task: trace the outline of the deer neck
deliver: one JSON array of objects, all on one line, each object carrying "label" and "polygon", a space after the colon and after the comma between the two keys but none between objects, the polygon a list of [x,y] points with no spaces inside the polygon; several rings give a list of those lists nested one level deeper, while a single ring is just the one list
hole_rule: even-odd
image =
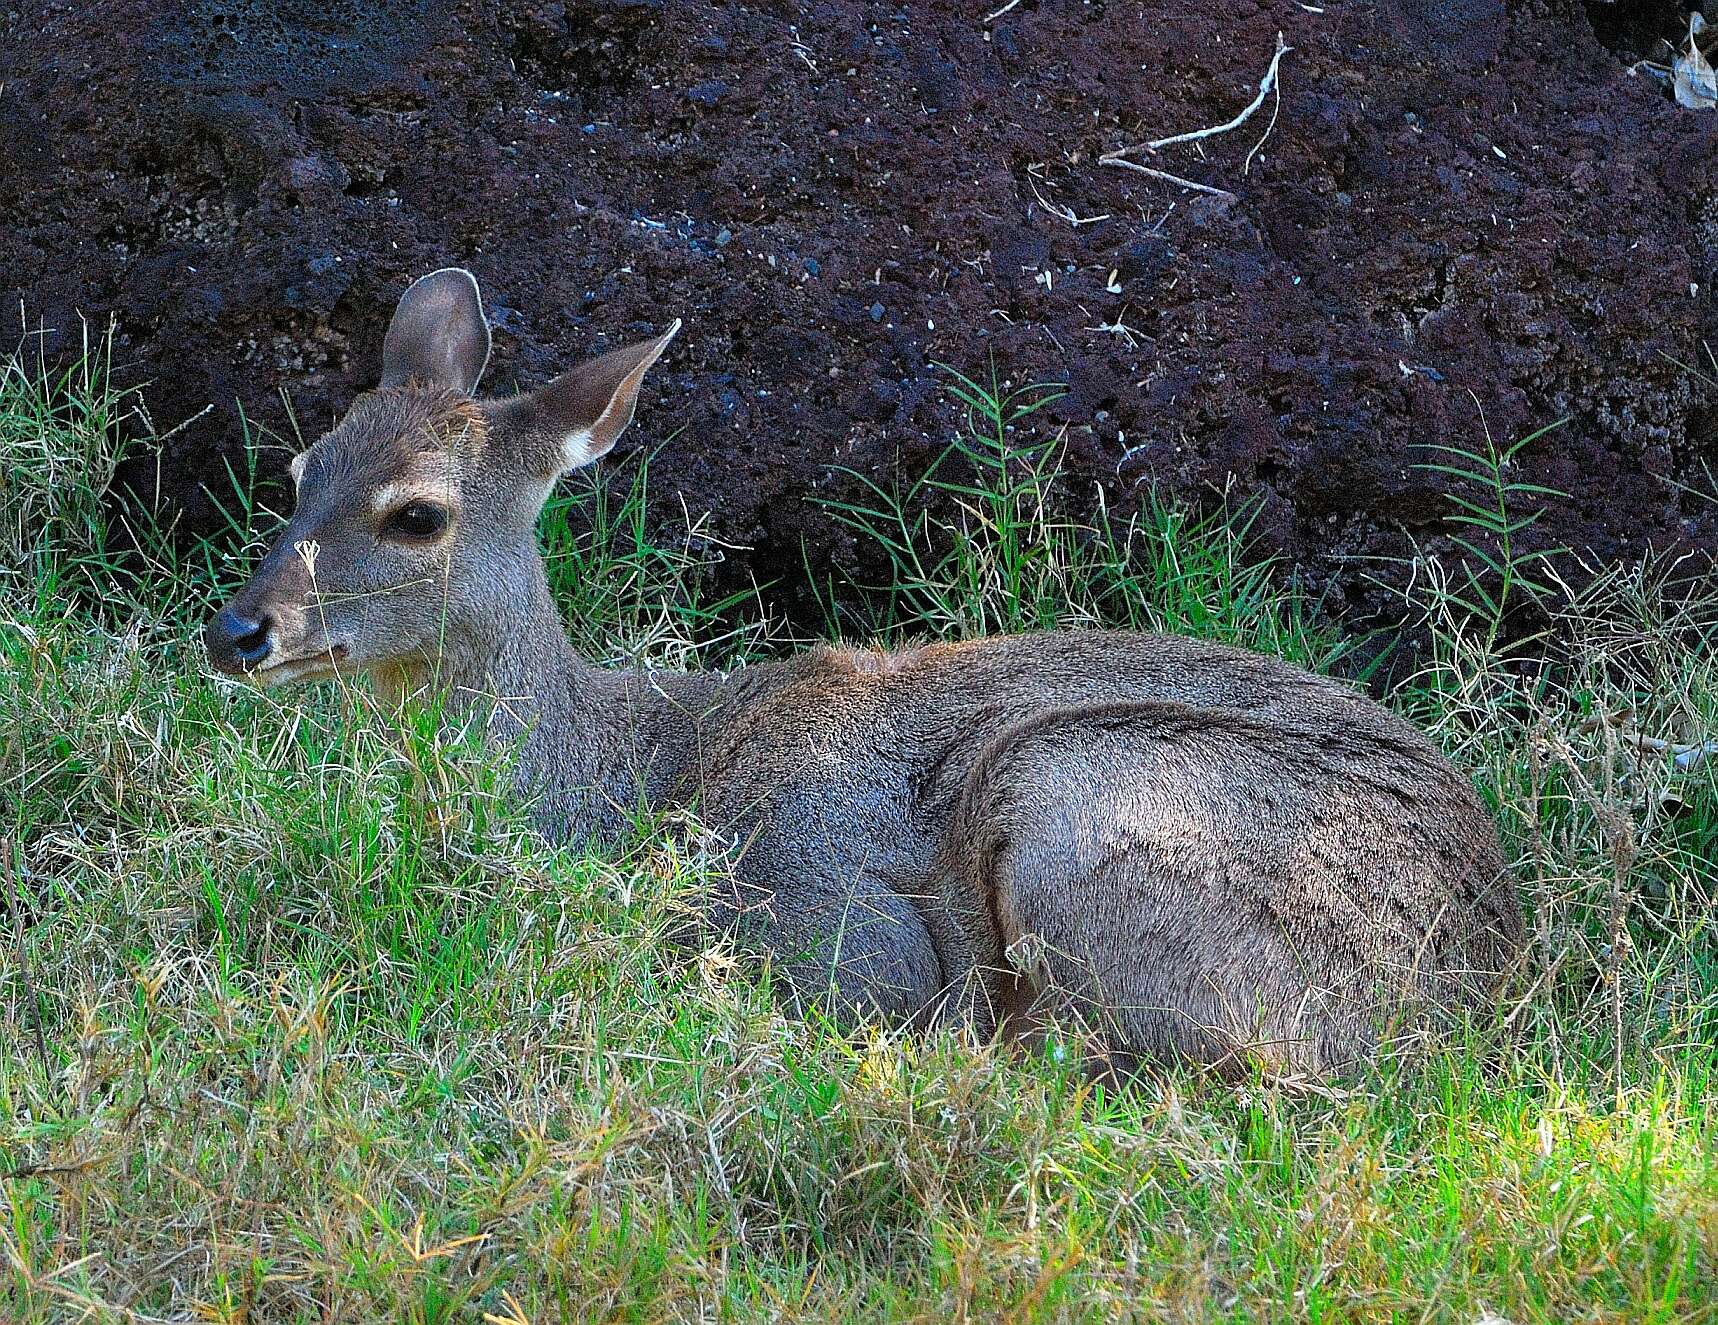
[{"label": "deer neck", "polygon": [[674,800],[676,789],[693,782],[699,713],[718,680],[711,674],[608,668],[584,660],[568,639],[539,560],[534,558],[505,614],[453,632],[435,662],[403,668],[397,678],[380,678],[383,692],[440,696],[448,722],[463,727],[482,722],[494,743],[517,752],[516,782],[534,804],[533,818],[547,837],[571,841],[617,835],[640,804],[655,810]]}]

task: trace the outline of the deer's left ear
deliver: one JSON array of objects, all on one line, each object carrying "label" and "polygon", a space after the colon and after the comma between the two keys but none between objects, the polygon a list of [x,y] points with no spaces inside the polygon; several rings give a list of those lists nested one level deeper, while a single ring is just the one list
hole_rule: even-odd
[{"label": "deer's left ear", "polygon": [[469,394],[474,391],[488,360],[492,342],[475,277],[464,268],[450,267],[428,274],[412,284],[403,295],[384,339],[381,387],[396,387],[412,381],[427,387],[447,387]]},{"label": "deer's left ear", "polygon": [[645,373],[662,355],[683,324],[677,318],[659,337],[614,350],[563,374],[547,386],[521,399],[512,407],[520,412],[516,416],[548,443],[548,454],[542,457],[543,477],[552,478],[589,464],[608,452],[633,419],[638,395]]}]

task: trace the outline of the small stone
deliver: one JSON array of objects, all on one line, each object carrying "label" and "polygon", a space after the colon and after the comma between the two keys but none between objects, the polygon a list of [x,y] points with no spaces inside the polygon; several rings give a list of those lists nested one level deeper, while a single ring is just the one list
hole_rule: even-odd
[{"label": "small stone", "polygon": [[880,322],[884,316],[885,308],[883,304],[879,303],[874,303],[869,310],[870,319],[874,322]]},{"label": "small stone", "polygon": [[523,335],[527,328],[525,319],[519,311],[511,307],[497,303],[492,303],[486,309],[486,319],[491,327],[517,337]]},{"label": "small stone", "polygon": [[725,246],[732,240],[733,236],[730,229],[724,227],[719,230],[714,239],[715,244],[719,247]]}]

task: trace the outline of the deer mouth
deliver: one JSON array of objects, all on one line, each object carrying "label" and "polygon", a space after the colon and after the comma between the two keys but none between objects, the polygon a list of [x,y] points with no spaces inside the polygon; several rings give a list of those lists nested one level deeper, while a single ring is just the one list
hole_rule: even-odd
[{"label": "deer mouth", "polygon": [[268,660],[261,665],[247,670],[246,675],[267,687],[302,681],[331,679],[340,674],[341,666],[350,655],[346,644],[332,643],[311,654]]}]

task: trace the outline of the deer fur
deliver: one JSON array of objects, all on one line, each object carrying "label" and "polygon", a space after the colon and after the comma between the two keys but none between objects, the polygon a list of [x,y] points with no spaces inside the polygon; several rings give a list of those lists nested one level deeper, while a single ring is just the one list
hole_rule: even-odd
[{"label": "deer fur", "polygon": [[499,400],[473,397],[490,345],[474,278],[446,268],[407,290],[386,339],[382,383],[296,461],[297,511],[258,571],[207,629],[213,665],[269,683],[365,672],[397,700],[433,693],[519,750],[517,778],[546,837],[571,842],[618,833],[634,806],[683,807],[737,844],[732,889],[708,900],[712,920],[758,934],[800,998],[847,1016],[1025,1034],[1050,1011],[1083,1015],[1100,1050],[1118,1061],[1169,1057],[1320,1073],[1362,1060],[1392,1012],[1483,1004],[1518,952],[1524,927],[1493,824],[1467,780],[1411,725],[1347,685],[1253,653],[1190,639],[1122,632],[1056,632],[884,651],[830,646],[724,673],[602,668],[581,659],[568,642],[535,543],[534,520],[558,477],[605,454],[631,419],[641,379],[679,329],[576,368],[537,392]]}]

